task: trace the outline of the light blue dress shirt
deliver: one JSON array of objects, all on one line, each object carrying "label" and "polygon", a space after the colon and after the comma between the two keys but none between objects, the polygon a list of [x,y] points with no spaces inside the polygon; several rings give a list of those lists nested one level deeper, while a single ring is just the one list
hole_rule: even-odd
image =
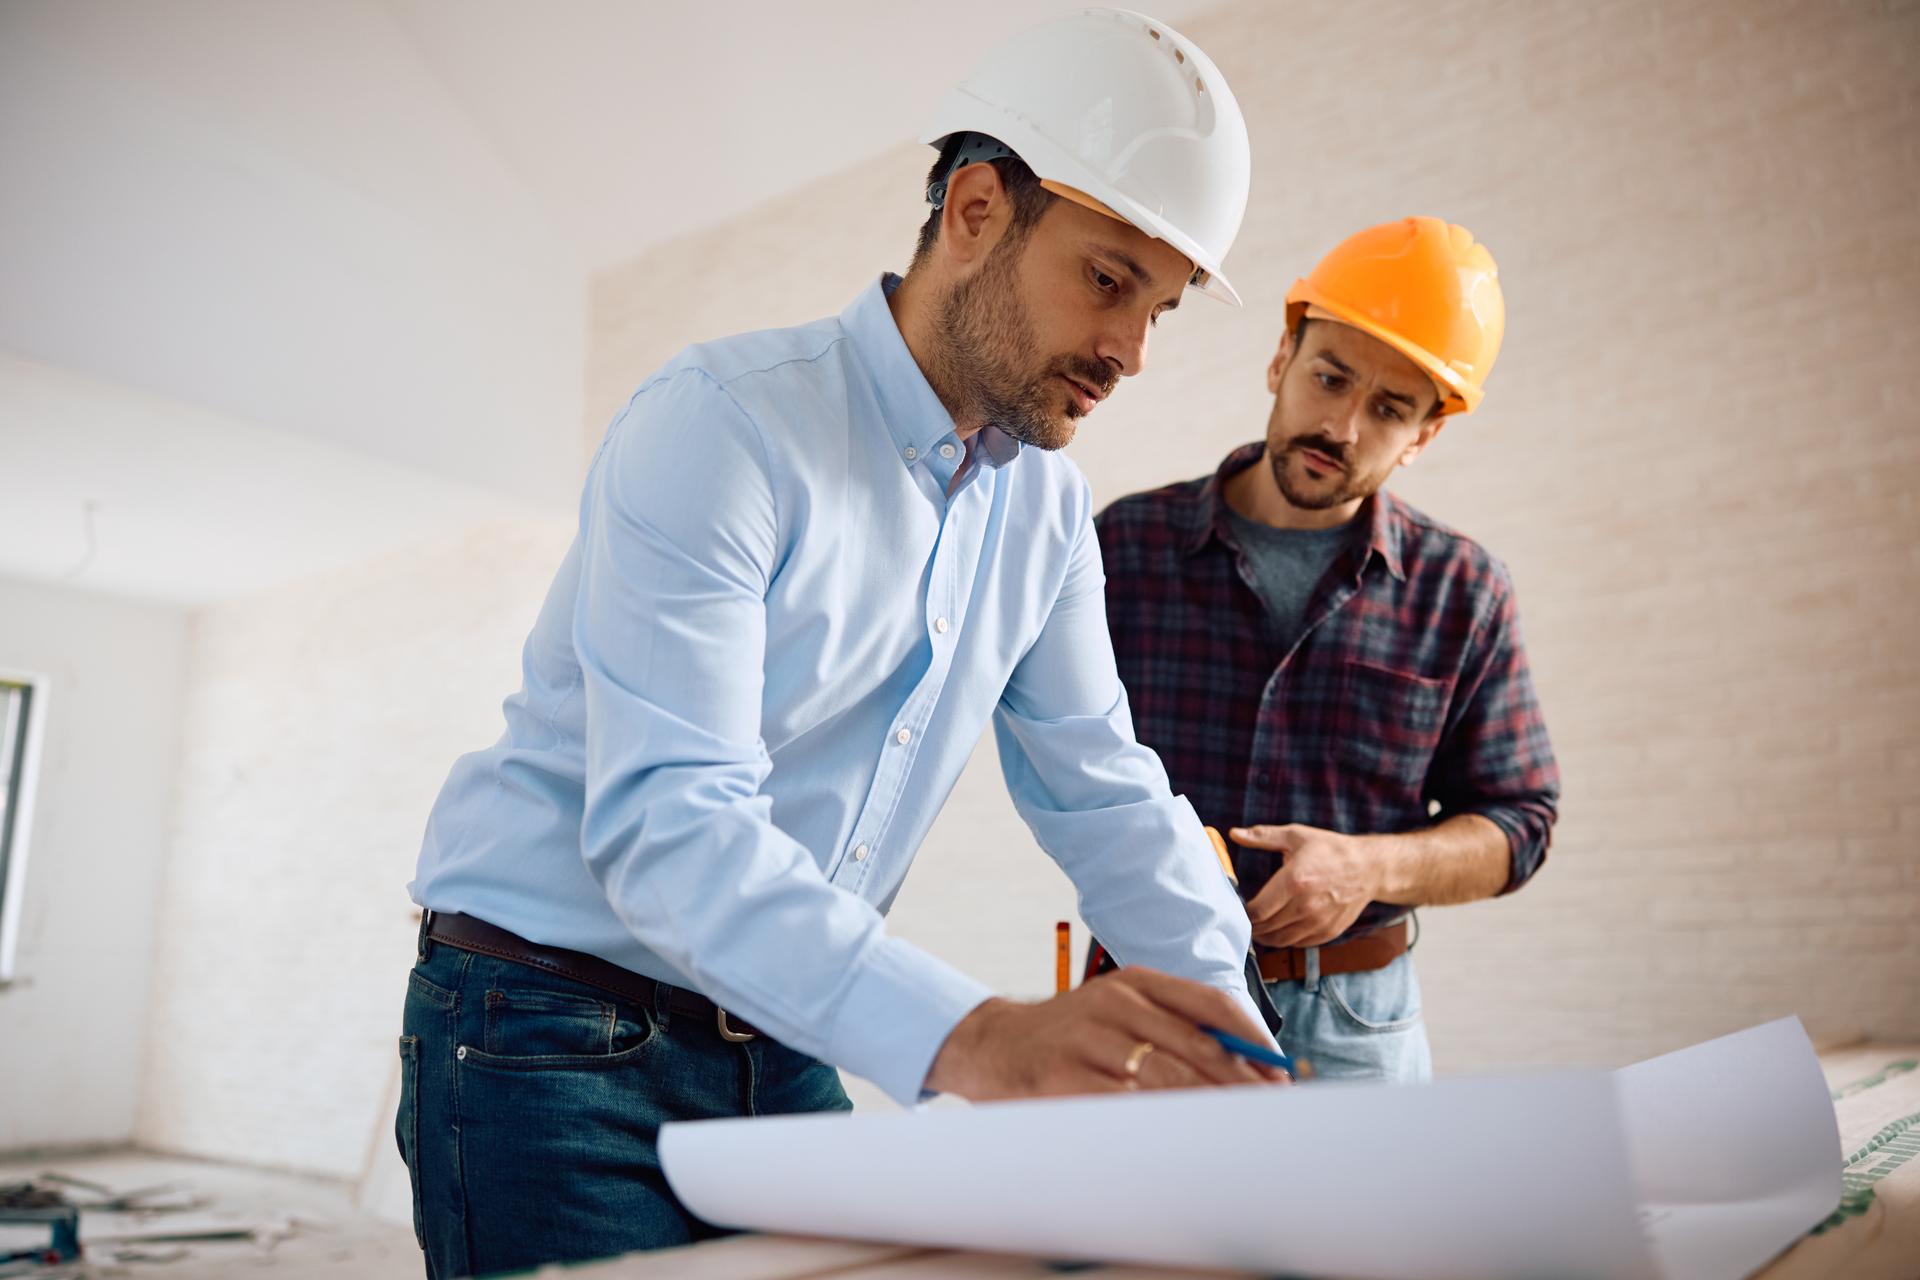
[{"label": "light blue dress shirt", "polygon": [[855,1072],[910,1103],[952,1027],[992,992],[945,962],[886,932],[883,916],[989,718],[1012,799],[1041,846],[1077,886],[1082,917],[1119,959],[1213,984],[1248,1002],[1242,973],[1250,926],[1187,800],[1173,796],[1159,758],[1136,741],[1108,635],[1089,487],[1073,463],[985,428],[967,449],[901,337],[886,300],[897,279],[883,277],[837,318],[690,347],[647,381],[613,422],[590,468],[573,542],[523,650],[524,687],[507,699],[501,740],[456,762],[431,813],[411,894],[425,908],[473,915],[543,944],[576,949],[706,996],[794,1048]]}]

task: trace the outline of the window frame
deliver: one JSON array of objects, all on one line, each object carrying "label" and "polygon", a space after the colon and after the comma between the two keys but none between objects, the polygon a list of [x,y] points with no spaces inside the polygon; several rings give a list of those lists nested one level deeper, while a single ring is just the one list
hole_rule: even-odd
[{"label": "window frame", "polygon": [[50,681],[44,674],[0,667],[0,686],[15,686],[27,690],[25,714],[16,721],[10,709],[19,704],[9,697],[5,704],[9,712],[0,716],[0,760],[6,760],[16,743],[18,751],[0,777],[0,869],[0,990],[13,983],[17,978],[18,948],[23,916],[26,875],[43,749]]}]

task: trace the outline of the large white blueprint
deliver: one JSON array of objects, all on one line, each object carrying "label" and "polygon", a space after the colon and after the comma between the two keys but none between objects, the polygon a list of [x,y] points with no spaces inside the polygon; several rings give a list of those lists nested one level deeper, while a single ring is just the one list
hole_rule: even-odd
[{"label": "large white blueprint", "polygon": [[1748,1275],[1796,1240],[1838,1205],[1845,1159],[1832,1098],[1814,1052],[1797,1018],[1787,1018],[1614,1072],[1642,1223],[1666,1276],[1733,1277]]},{"label": "large white blueprint", "polygon": [[660,1136],[663,1166],[674,1191],[705,1220],[749,1229],[1081,1258],[1368,1278],[1544,1276],[1733,1278],[1749,1274],[1838,1204],[1842,1156],[1833,1109],[1816,1057],[1797,1019],[1788,1018],[1614,1072],[1565,1071],[1398,1086],[1328,1082],[929,1109],[902,1113],[764,1118],[667,1125]]}]

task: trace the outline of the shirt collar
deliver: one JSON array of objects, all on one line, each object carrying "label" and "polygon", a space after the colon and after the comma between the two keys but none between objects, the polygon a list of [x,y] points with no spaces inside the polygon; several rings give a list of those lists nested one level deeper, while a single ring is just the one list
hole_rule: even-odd
[{"label": "shirt collar", "polygon": [[[1224,485],[1231,477],[1265,457],[1265,443],[1256,442],[1239,447],[1229,454],[1204,485],[1196,502],[1184,545],[1187,555],[1197,554],[1211,538],[1219,537],[1226,546],[1235,546],[1228,523],[1228,509],[1223,496]],[[1405,520],[1394,497],[1381,490],[1363,504],[1357,519],[1365,525],[1368,551],[1378,556],[1395,579],[1406,579],[1402,553]]]},{"label": "shirt collar", "polygon": [[[888,299],[901,282],[899,275],[888,272],[862,291],[840,315],[840,322],[871,377],[873,389],[897,455],[907,467],[926,457],[936,443],[956,430],[954,422],[911,354],[889,308]],[[996,426],[989,425],[975,436],[977,461],[997,468],[1013,460],[1023,446]]]}]

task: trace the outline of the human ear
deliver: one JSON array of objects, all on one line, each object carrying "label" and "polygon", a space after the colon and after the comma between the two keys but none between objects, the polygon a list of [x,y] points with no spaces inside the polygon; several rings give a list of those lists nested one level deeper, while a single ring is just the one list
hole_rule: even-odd
[{"label": "human ear", "polygon": [[997,241],[1008,220],[1010,204],[998,171],[992,164],[983,162],[963,166],[948,182],[939,238],[956,264],[966,266],[983,259]]},{"label": "human ear", "polygon": [[1430,417],[1422,425],[1416,439],[1403,450],[1399,462],[1400,466],[1410,466],[1437,436],[1448,421],[1448,415]]},{"label": "human ear", "polygon": [[1283,374],[1292,357],[1294,346],[1294,332],[1290,329],[1283,333],[1274,357],[1267,367],[1266,374],[1266,382],[1269,393],[1277,395]]}]

